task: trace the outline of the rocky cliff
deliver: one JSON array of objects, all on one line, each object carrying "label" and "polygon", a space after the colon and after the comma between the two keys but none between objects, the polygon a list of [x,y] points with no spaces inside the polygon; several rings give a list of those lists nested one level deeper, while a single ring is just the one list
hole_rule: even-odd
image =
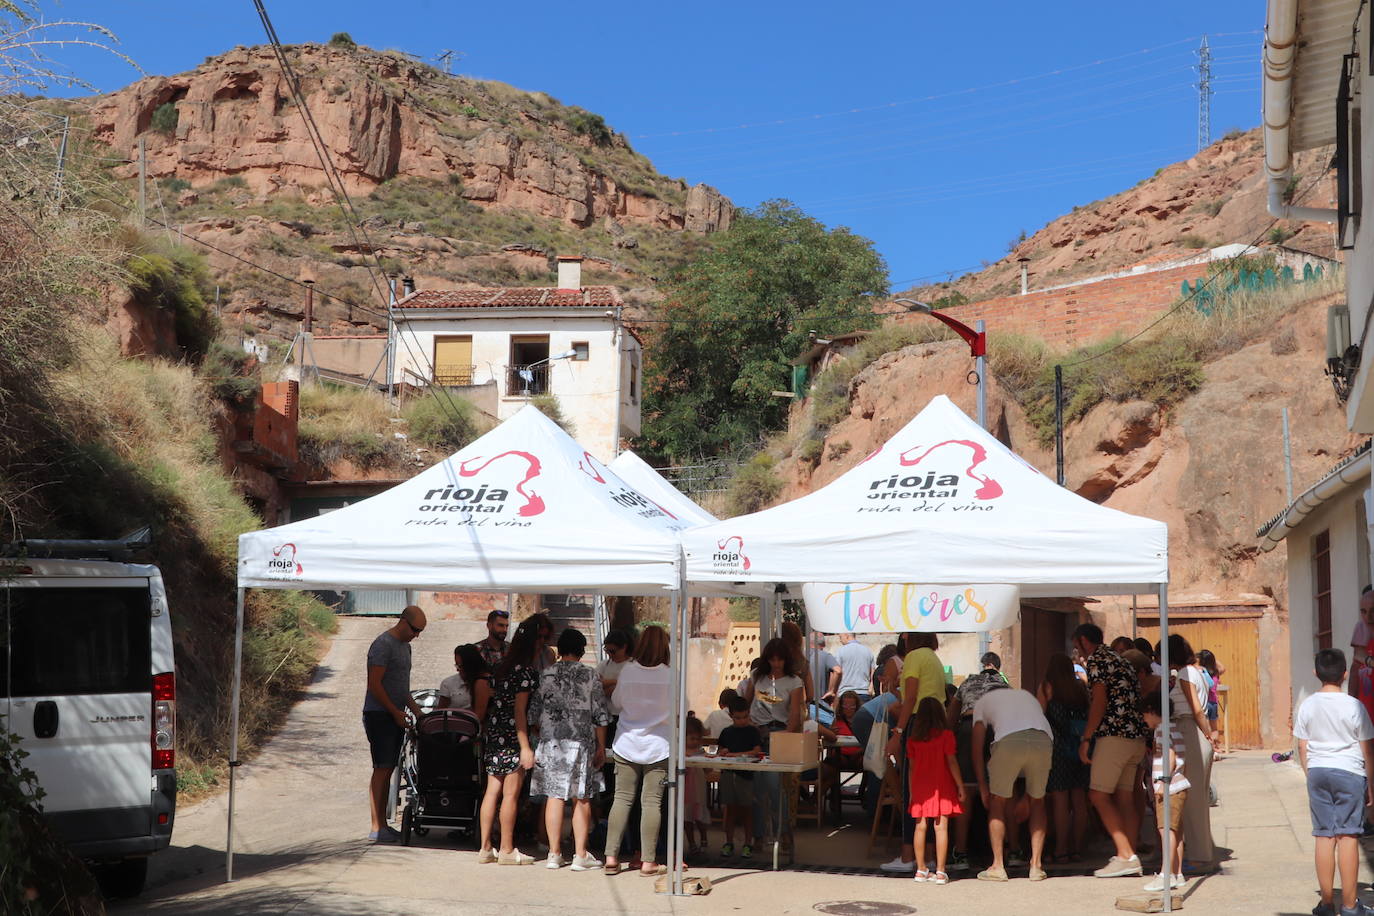
[{"label": "rocky cliff", "polygon": [[[483,206],[531,213],[583,227],[606,217],[628,225],[706,232],[729,228],[731,202],[704,184],[690,189],[659,175],[597,116],[561,105],[546,95],[449,75],[400,53],[304,44],[286,50],[331,158],[351,193],[367,193],[394,177],[462,181],[462,197]],[[90,109],[94,137],[132,158],[140,136],[147,141],[149,177],[181,179],[197,186],[235,175],[257,194],[300,193],[326,185],[315,149],[270,47],[239,48],[213,58],[186,74],[150,77],[96,101]],[[153,116],[167,104],[177,112],[157,119]]]},{"label": "rocky cliff", "polygon": [[[1020,290],[1020,259],[1026,257],[1031,290],[1107,273],[1146,261],[1163,261],[1197,254],[1198,250],[1233,243],[1280,244],[1330,258],[1335,256],[1330,226],[1322,224],[1274,223],[1266,210],[1267,187],[1263,172],[1263,143],[1259,128],[1246,132],[1235,131],[1190,158],[1165,167],[1128,190],[1073,209],[1032,234],[1010,242],[1006,255],[978,271],[948,282],[918,287],[908,293],[926,301],[957,294],[972,302]],[[1328,171],[1330,149],[1298,154],[1291,192],[1295,201],[1311,206],[1334,207],[1334,172]]]}]

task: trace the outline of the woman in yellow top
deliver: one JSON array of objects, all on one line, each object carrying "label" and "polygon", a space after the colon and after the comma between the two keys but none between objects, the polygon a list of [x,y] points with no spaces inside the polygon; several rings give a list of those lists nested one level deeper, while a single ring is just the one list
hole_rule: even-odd
[{"label": "woman in yellow top", "polygon": [[944,667],[937,654],[938,636],[933,633],[904,633],[907,653],[903,661],[899,682],[900,703],[898,708],[896,725],[886,747],[886,754],[900,762],[903,797],[903,841],[900,855],[895,859],[880,866],[886,872],[913,873],[916,867],[914,860],[914,834],[915,822],[909,813],[908,793],[909,777],[905,752],[908,727],[912,720],[913,711],[922,699],[928,696],[936,698],[943,705],[945,701],[945,680]]}]

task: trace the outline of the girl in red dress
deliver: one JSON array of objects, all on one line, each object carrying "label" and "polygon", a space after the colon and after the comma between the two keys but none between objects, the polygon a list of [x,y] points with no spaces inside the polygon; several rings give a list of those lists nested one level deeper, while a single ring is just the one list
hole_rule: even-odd
[{"label": "girl in red dress", "polygon": [[[948,847],[948,816],[964,813],[965,791],[956,753],[955,736],[947,724],[944,706],[935,697],[925,697],[916,709],[911,736],[907,743],[910,777],[910,814],[915,820],[914,844],[916,869],[914,881],[944,885],[949,879],[945,870]],[[933,874],[927,870],[926,845],[927,824],[934,821],[936,870]]]}]

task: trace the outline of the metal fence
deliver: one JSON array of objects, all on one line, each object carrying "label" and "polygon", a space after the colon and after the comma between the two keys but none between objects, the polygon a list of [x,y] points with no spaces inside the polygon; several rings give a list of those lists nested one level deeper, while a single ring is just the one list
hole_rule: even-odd
[{"label": "metal fence", "polygon": [[724,492],[729,489],[729,485],[739,466],[739,462],[726,459],[720,459],[699,464],[671,466],[658,469],[661,474],[680,491],[689,496],[700,493]]}]

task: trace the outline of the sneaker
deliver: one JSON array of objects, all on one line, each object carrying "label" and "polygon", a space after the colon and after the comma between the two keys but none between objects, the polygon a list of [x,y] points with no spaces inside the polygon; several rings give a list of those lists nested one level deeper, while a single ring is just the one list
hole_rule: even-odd
[{"label": "sneaker", "polygon": [[1009,880],[1005,869],[994,866],[978,873],[977,880],[999,882],[1005,882]]},{"label": "sneaker", "polygon": [[1333,904],[1319,902],[1312,910],[1312,916],[1336,916],[1336,910]]},{"label": "sneaker", "polygon": [[949,877],[947,873],[943,871],[937,871],[931,876],[930,883],[937,885],[945,885],[949,883]]},{"label": "sneaker", "polygon": [[561,868],[567,863],[560,854],[550,853],[546,860],[545,867],[554,870]]},{"label": "sneaker", "polygon": [[371,831],[368,835],[368,840],[377,843],[396,843],[400,841],[401,837],[401,833],[388,825],[384,825],[379,831]]},{"label": "sneaker", "polygon": [[1163,890],[1165,885],[1165,876],[1162,874],[1158,874],[1149,882],[1143,885],[1143,890],[1151,892],[1158,892]]},{"label": "sneaker", "polygon": [[488,864],[497,862],[497,855],[494,849],[479,850],[477,857],[477,864]]},{"label": "sneaker", "polygon": [[969,870],[970,865],[966,854],[956,852],[951,854],[947,867],[950,872],[964,872]]},{"label": "sneaker", "polygon": [[743,844],[741,851],[741,857],[744,859],[752,859],[753,855],[753,849],[751,844]]},{"label": "sneaker", "polygon": [[1143,873],[1138,855],[1133,855],[1127,860],[1114,855],[1109,860],[1104,866],[1094,871],[1094,877],[1101,878],[1106,878],[1139,876]]},{"label": "sneaker", "polygon": [[733,843],[726,842],[721,848],[720,854],[722,858],[730,858],[734,856],[735,852],[735,847]]},{"label": "sneaker", "polygon": [[1187,883],[1187,880],[1181,873],[1172,875],[1170,885],[1172,889],[1180,889],[1185,887]]},{"label": "sneaker", "polygon": [[891,873],[912,874],[916,871],[916,866],[914,860],[910,861],[905,861],[899,856],[890,861],[880,865],[880,870]]},{"label": "sneaker", "polygon": [[1031,867],[1029,870],[1028,877],[1030,881],[1043,881],[1048,878],[1048,874],[1043,868],[1035,867]]},{"label": "sneaker", "polygon": [[931,879],[931,873],[926,869],[922,868],[915,871],[913,878],[914,882],[919,883],[925,883]]},{"label": "sneaker", "polygon": [[589,853],[585,856],[574,856],[571,861],[570,870],[574,872],[579,872],[599,869],[604,864]]},{"label": "sneaker", "polygon": [[498,854],[497,859],[497,865],[507,865],[518,866],[531,865],[535,862],[535,858],[516,849],[509,854]]},{"label": "sneaker", "polygon": [[1356,906],[1349,908],[1342,907],[1340,911],[1341,916],[1365,916],[1371,912],[1363,903],[1357,900]]}]

